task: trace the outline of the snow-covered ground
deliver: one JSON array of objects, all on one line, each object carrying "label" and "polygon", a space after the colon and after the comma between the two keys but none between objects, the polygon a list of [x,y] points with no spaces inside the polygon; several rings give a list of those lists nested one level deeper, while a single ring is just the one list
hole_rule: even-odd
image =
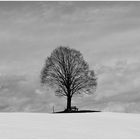
[{"label": "snow-covered ground", "polygon": [[79,113],[67,114],[63,114],[31,113],[0,113],[0,138],[54,138],[85,138],[83,139],[90,138],[140,138],[140,114],[114,113],[103,112],[99,113]]}]

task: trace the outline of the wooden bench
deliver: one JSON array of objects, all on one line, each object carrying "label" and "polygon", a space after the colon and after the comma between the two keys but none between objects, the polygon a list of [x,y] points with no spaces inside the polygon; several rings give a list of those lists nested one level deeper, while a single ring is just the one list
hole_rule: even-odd
[{"label": "wooden bench", "polygon": [[78,108],[75,106],[71,106],[71,111],[78,111]]}]

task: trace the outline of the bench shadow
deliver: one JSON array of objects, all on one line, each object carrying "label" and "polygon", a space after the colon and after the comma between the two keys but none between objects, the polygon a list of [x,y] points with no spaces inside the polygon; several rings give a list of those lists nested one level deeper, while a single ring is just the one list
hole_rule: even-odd
[{"label": "bench shadow", "polygon": [[52,112],[55,113],[91,113],[96,112],[100,112],[102,111],[92,110],[84,110],[72,111],[67,111],[63,110],[65,111]]}]

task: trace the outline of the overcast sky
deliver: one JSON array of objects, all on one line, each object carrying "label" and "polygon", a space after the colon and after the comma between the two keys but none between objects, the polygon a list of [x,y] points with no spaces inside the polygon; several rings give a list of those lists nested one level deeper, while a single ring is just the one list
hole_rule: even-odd
[{"label": "overcast sky", "polygon": [[77,49],[81,52],[90,65],[90,68],[95,70],[98,77],[98,87],[96,92],[96,96],[85,97],[84,103],[81,103],[80,99],[75,99],[79,103],[81,107],[85,106],[93,108],[96,104],[98,109],[113,111],[132,112],[140,112],[140,45],[140,2],[62,2],[4,2],[0,1],[0,85],[0,111],[32,111],[36,110],[43,111],[49,109],[48,105],[56,104],[60,105],[59,100],[55,104],[54,96],[50,95],[52,91],[48,93],[41,89],[39,81],[40,72],[43,66],[46,57],[50,55],[51,51],[58,46],[62,45]]}]

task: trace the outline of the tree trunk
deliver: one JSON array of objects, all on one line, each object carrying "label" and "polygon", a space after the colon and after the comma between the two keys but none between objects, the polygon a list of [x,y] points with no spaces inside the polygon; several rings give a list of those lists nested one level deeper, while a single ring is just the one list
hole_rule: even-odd
[{"label": "tree trunk", "polygon": [[67,111],[71,111],[71,97],[69,95],[67,98]]}]

